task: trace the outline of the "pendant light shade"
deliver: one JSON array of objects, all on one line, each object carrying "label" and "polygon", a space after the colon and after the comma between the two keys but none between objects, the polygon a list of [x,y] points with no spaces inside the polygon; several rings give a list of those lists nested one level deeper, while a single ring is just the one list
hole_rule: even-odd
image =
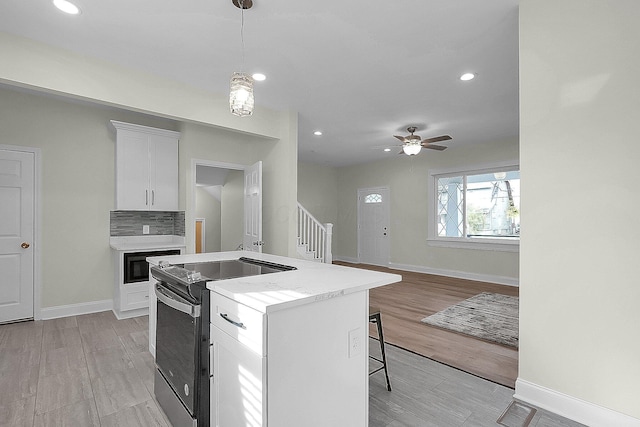
[{"label": "pendant light shade", "polygon": [[416,155],[421,152],[421,148],[422,148],[420,143],[413,143],[409,142],[411,143],[406,143],[402,148],[405,154],[410,155]]},{"label": "pendant light shade", "polygon": [[243,117],[252,115],[254,107],[253,78],[245,73],[234,72],[231,78],[230,87],[230,95],[229,100],[231,113],[239,117]]}]

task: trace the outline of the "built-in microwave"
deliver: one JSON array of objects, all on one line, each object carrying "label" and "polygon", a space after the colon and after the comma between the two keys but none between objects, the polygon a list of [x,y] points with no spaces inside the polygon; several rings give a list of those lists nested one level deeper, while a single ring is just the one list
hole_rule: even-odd
[{"label": "built-in microwave", "polygon": [[171,255],[180,255],[180,249],[173,249],[171,250],[159,250],[140,252],[126,252],[123,254],[124,258],[124,272],[123,283],[125,284],[129,283],[144,282],[149,280],[149,267],[146,258],[149,257]]}]

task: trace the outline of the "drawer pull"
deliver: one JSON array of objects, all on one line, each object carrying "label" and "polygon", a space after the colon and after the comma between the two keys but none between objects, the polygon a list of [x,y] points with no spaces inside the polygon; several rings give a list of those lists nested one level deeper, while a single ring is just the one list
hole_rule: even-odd
[{"label": "drawer pull", "polygon": [[241,322],[237,322],[230,319],[226,313],[220,313],[219,315],[225,320],[230,323],[240,328],[245,329],[246,329],[246,326]]}]

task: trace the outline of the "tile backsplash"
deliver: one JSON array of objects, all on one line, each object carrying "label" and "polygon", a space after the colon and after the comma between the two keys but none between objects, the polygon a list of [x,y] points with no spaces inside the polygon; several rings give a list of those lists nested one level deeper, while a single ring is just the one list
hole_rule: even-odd
[{"label": "tile backsplash", "polygon": [[149,235],[170,235],[185,236],[185,215],[184,211],[178,212],[152,211],[110,211],[110,237],[123,236],[143,236],[143,225],[149,225]]}]

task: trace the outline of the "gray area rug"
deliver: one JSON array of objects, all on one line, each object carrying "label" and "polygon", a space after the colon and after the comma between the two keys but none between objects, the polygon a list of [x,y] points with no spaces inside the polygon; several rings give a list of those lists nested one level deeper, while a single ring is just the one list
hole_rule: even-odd
[{"label": "gray area rug", "polygon": [[518,348],[518,324],[519,298],[500,294],[484,292],[475,296],[449,307],[444,310],[422,319],[423,323],[469,335],[482,339]]}]

